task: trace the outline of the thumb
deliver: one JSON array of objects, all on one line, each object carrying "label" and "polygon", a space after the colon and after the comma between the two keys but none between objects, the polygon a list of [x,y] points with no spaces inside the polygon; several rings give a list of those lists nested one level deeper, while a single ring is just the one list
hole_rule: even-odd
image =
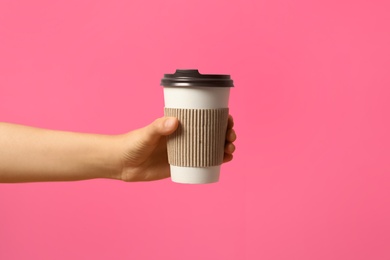
[{"label": "thumb", "polygon": [[177,128],[179,124],[178,119],[174,117],[163,117],[157,119],[153,122],[144,128],[144,137],[146,142],[153,143],[158,142],[162,136],[166,136],[173,133]]}]

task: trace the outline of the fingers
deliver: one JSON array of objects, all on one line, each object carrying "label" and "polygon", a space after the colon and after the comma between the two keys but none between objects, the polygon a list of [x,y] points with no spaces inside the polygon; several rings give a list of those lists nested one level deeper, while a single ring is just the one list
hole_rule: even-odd
[{"label": "fingers", "polygon": [[165,117],[164,120],[163,124],[163,128],[161,132],[163,135],[167,135],[171,134],[177,129],[178,125],[178,119],[174,117]]},{"label": "fingers", "polygon": [[234,124],[233,116],[229,115],[228,120],[228,125],[226,135],[226,141],[229,142],[234,142],[236,139],[236,134],[233,128]]},{"label": "fingers", "polygon": [[178,119],[174,117],[164,117],[157,119],[151,124],[147,127],[149,131],[147,132],[151,135],[155,135],[162,136],[168,135],[174,132],[178,126]]},{"label": "fingers", "polygon": [[178,119],[174,117],[163,117],[157,119],[153,122],[147,126],[142,129],[144,140],[145,142],[152,143],[158,142],[162,136],[165,136],[171,134],[177,129],[178,125]]},{"label": "fingers", "polygon": [[226,154],[225,152],[223,162],[224,163],[231,161],[233,159],[233,155],[231,154]]},{"label": "fingers", "polygon": [[234,142],[236,139],[236,134],[234,130],[235,129],[228,129],[226,135],[226,141],[229,142]]},{"label": "fingers", "polygon": [[232,143],[227,143],[225,146],[224,152],[228,154],[233,154],[235,150],[235,145]]},{"label": "fingers", "polygon": [[231,129],[232,129],[234,125],[234,121],[232,116],[230,115],[229,114],[228,121],[228,127],[226,128]]},{"label": "fingers", "polygon": [[226,135],[226,142],[224,150],[224,157],[223,162],[225,163],[231,161],[233,158],[233,154],[236,148],[234,144],[233,143],[237,138],[235,130],[233,129],[234,123],[233,118],[230,114],[228,120],[228,125]]}]

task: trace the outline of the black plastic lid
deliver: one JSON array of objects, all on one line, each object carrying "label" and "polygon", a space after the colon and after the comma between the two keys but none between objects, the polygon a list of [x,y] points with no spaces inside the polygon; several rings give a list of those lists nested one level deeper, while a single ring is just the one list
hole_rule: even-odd
[{"label": "black plastic lid", "polygon": [[161,81],[161,85],[165,87],[192,87],[192,86],[196,87],[200,86],[203,87],[233,87],[233,81],[229,75],[207,74],[200,74],[197,69],[189,69],[183,70],[178,68],[174,74],[164,74],[164,78]]}]

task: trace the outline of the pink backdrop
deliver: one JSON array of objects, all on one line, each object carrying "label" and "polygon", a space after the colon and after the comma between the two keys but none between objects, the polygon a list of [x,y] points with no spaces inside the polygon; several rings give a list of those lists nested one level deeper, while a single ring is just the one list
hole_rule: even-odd
[{"label": "pink backdrop", "polygon": [[177,68],[199,68],[202,73],[230,73],[235,81],[230,103],[238,137],[234,162],[224,165],[222,179],[218,184],[192,186],[175,184],[168,180],[150,183],[128,183],[106,180],[97,180],[68,183],[0,184],[0,259],[355,259],[390,259],[390,169],[389,150],[390,22],[388,1],[237,0],[92,1],[21,1],[1,0],[0,5],[0,121],[4,121],[54,129],[111,134],[122,133],[145,125],[163,114],[162,88],[158,85],[163,74],[173,72]]}]

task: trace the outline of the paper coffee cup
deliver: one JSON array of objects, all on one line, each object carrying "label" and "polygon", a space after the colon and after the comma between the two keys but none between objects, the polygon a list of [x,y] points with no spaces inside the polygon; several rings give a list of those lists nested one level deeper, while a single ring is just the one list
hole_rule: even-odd
[{"label": "paper coffee cup", "polygon": [[201,74],[196,70],[176,70],[175,74],[165,74],[161,82],[164,87],[165,115],[179,118],[179,127],[173,134],[167,137],[168,160],[170,164],[172,182],[195,184],[211,183],[219,181],[220,169],[223,160],[227,126],[229,112],[228,105],[230,89],[234,85],[229,75]]}]

